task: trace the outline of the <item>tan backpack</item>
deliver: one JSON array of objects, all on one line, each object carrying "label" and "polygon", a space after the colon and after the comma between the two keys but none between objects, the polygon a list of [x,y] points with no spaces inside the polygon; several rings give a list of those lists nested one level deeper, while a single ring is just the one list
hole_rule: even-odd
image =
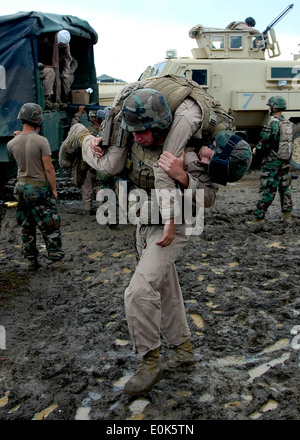
[{"label": "tan backpack", "polygon": [[209,94],[197,83],[184,77],[175,75],[167,75],[143,82],[138,82],[128,86],[127,90],[119,96],[114,107],[108,110],[104,125],[102,146],[114,145],[121,147],[126,144],[128,133],[124,133],[121,127],[121,121],[122,117],[121,112],[123,101],[135,90],[141,88],[151,88],[160,92],[163,94],[173,114],[182,102],[188,97],[192,99],[197,103],[201,110],[203,117],[200,129],[193,135],[193,138],[201,139],[205,135],[209,138],[215,137],[219,131],[227,129],[232,129],[233,117],[221,106],[220,102],[216,100]]},{"label": "tan backpack", "polygon": [[273,122],[274,120],[278,121],[280,129],[280,137],[278,150],[276,154],[280,159],[285,160],[290,160],[291,157],[293,152],[294,146],[294,138],[295,132],[294,125],[291,121],[284,119],[273,118]]},{"label": "tan backpack", "polygon": [[197,103],[201,110],[203,117],[200,129],[195,133],[193,137],[202,138],[205,133],[209,137],[215,137],[219,131],[226,129],[232,129],[233,117],[221,106],[220,102],[214,99],[214,97],[207,93],[199,84],[194,81],[181,76],[171,75],[167,75],[152,80],[145,83],[145,87],[149,87],[162,93],[166,99],[172,113],[174,113],[180,104],[187,98],[191,98]]}]

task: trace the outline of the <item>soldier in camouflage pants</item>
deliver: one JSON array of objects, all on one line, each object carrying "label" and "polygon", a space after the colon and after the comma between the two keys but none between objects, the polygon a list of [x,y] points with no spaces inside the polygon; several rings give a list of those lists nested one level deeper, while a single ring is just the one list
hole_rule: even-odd
[{"label": "soldier in camouflage pants", "polygon": [[61,222],[57,207],[56,202],[50,189],[47,183],[41,186],[34,184],[26,184],[21,181],[17,183],[15,190],[16,196],[19,201],[16,212],[16,216],[18,224],[21,228],[21,236],[23,247],[24,257],[29,260],[38,256],[38,251],[36,245],[36,227],[38,227],[42,234],[46,247],[49,259],[53,261],[59,260],[63,258],[64,254],[62,250],[62,244],[60,228]]},{"label": "soldier in camouflage pants", "polygon": [[51,159],[51,150],[48,140],[36,132],[37,127],[41,126],[43,119],[43,113],[41,107],[34,103],[27,103],[22,106],[17,118],[22,122],[23,128],[21,132],[15,131],[15,136],[7,145],[8,153],[16,162],[18,167],[17,181],[14,192],[18,203],[16,214],[18,224],[21,228],[21,234],[24,256],[27,260],[28,270],[36,270],[40,266],[37,261],[38,251],[36,244],[36,228],[38,227],[42,234],[47,249],[48,257],[52,262],[52,268],[59,268],[59,262],[64,256],[60,230],[61,222],[56,203],[57,196],[55,172]]},{"label": "soldier in camouflage pants", "polygon": [[257,203],[256,209],[254,215],[254,221],[259,221],[264,219],[267,210],[272,203],[278,190],[280,198],[281,209],[286,219],[288,219],[293,208],[291,196],[290,181],[291,181],[290,170],[290,161],[281,159],[275,154],[278,150],[280,138],[280,126],[279,121],[284,119],[282,112],[286,107],[286,103],[284,99],[280,97],[272,97],[268,102],[270,109],[270,114],[275,117],[262,129],[261,138],[256,148],[253,152],[255,154],[260,151],[264,154],[264,157],[261,169],[260,186],[259,190],[261,196]]}]

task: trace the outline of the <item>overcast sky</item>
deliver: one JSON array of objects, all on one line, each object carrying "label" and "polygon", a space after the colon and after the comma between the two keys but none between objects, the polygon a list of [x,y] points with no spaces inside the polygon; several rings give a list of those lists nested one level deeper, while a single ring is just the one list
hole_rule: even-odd
[{"label": "overcast sky", "polygon": [[[32,0],[23,1],[15,0],[11,6],[1,4],[1,15],[12,14],[21,11],[38,11],[61,14],[73,15],[88,21],[98,34],[99,39],[95,49],[95,57],[97,76],[105,74],[128,81],[135,81],[146,67],[164,59],[166,49],[177,49],[178,56],[191,56],[191,48],[196,47],[195,41],[189,37],[188,32],[194,25],[201,24],[207,27],[226,27],[229,22],[243,20],[250,15],[256,19],[256,28],[262,31],[291,3],[284,3],[280,0],[246,0],[214,0],[210,2],[202,0],[187,0],[183,1],[169,0],[114,0],[110,2],[106,0],[90,0],[86,2],[82,0],[54,0],[47,2]],[[292,59],[291,52],[299,53],[300,33],[299,29],[300,15],[300,0],[295,0],[293,9],[276,25],[275,30],[284,59]]]}]

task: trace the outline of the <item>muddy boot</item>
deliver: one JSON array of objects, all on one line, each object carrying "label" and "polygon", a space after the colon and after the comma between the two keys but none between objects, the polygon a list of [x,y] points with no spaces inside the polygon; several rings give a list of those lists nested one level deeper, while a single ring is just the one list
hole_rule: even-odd
[{"label": "muddy boot", "polygon": [[57,104],[59,109],[62,110],[64,110],[68,107],[67,104],[61,101],[60,100]]},{"label": "muddy boot", "polygon": [[250,221],[246,222],[248,225],[259,224],[260,224],[264,222],[264,218],[254,218]]},{"label": "muddy boot", "polygon": [[32,258],[27,260],[26,269],[30,272],[37,271],[39,267],[41,267],[36,258]]},{"label": "muddy boot", "polygon": [[291,217],[291,212],[284,212],[284,222],[287,224],[292,224],[293,222],[292,215]]},{"label": "muddy boot", "polygon": [[151,351],[143,357],[142,361],[137,371],[133,376],[126,384],[124,390],[125,393],[131,396],[136,396],[141,395],[145,393],[151,389],[154,385],[162,379],[163,375],[163,370],[160,364],[159,355],[159,347],[155,350]]},{"label": "muddy boot", "polygon": [[45,110],[58,110],[59,108],[59,104],[51,102],[49,98],[50,97],[45,96]]},{"label": "muddy boot", "polygon": [[196,361],[193,349],[191,345],[190,340],[188,340],[181,344],[175,347],[175,352],[173,356],[167,361],[167,366],[171,369],[194,365]]},{"label": "muddy boot", "polygon": [[62,144],[59,150],[59,163],[62,168],[70,168],[77,156],[75,153],[78,148],[81,148],[81,144],[82,140],[86,135],[90,135],[90,133],[83,124],[77,123],[72,126],[69,132],[67,137]]},{"label": "muddy boot", "polygon": [[70,263],[67,263],[62,260],[53,260],[51,264],[51,269],[55,271],[61,272],[61,273],[72,270],[74,267],[74,265]]}]

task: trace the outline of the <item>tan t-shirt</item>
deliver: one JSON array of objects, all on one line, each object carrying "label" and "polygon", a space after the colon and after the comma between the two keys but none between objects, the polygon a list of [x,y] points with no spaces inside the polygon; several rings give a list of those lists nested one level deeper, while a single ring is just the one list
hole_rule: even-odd
[{"label": "tan t-shirt", "polygon": [[9,154],[16,160],[18,167],[18,173],[17,178],[22,177],[40,180],[47,180],[46,174],[44,168],[42,158],[44,156],[51,156],[51,149],[48,140],[44,137],[34,132],[32,133],[21,133],[15,137],[15,138],[8,142],[7,146]]}]

